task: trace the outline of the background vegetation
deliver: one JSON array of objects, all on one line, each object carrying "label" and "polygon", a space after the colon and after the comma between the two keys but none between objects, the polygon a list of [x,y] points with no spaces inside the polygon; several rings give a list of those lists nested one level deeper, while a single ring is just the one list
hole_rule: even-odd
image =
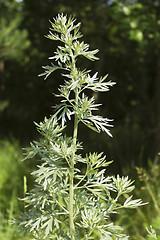
[{"label": "background vegetation", "polygon": [[79,139],[84,142],[86,151],[103,151],[111,159],[115,159],[108,174],[124,174],[136,179],[136,193],[138,197],[150,202],[148,206],[143,207],[132,215],[132,211],[123,213],[117,220],[125,225],[133,239],[146,239],[145,227],[151,224],[158,228],[159,223],[160,191],[159,187],[160,173],[159,159],[160,143],[160,107],[159,103],[160,89],[160,0],[118,0],[87,0],[83,1],[67,0],[25,0],[21,1],[11,0],[0,0],[0,124],[0,239],[12,239],[12,227],[8,225],[8,219],[12,218],[22,207],[16,198],[23,196],[23,176],[27,175],[29,188],[33,183],[28,174],[37,163],[32,162],[22,165],[20,161],[22,157],[21,147],[27,146],[30,140],[38,138],[33,121],[39,122],[53,111],[51,107],[57,102],[52,93],[63,80],[58,75],[45,81],[36,76],[41,72],[41,66],[45,64],[46,59],[53,54],[55,47],[53,42],[48,41],[44,37],[47,33],[49,26],[48,20],[62,12],[69,15],[74,15],[82,24],[81,30],[84,35],[84,41],[90,43],[91,49],[99,48],[100,61],[92,63],[88,61],[80,62],[82,68],[86,67],[99,72],[101,76],[109,72],[109,78],[118,83],[108,94],[96,95],[97,101],[103,103],[101,110],[104,116],[115,119],[112,139],[103,134],[99,135],[82,127]]}]

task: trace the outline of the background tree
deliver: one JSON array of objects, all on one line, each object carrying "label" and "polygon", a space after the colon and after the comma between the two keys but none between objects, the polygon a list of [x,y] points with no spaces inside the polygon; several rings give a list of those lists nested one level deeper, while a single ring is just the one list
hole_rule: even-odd
[{"label": "background tree", "polygon": [[[0,102],[0,110],[2,130],[4,130],[5,124],[8,129],[7,121],[8,123],[7,118],[11,116],[7,115],[5,119],[5,110],[10,113],[12,105],[11,98],[13,101],[13,95],[15,95],[12,88],[14,80],[13,81],[13,76],[11,72],[11,68],[7,68],[9,64],[12,64],[12,68],[15,68],[16,72],[20,64],[21,65],[24,66],[24,63],[27,62],[26,51],[30,45],[30,41],[28,39],[28,34],[26,29],[22,28],[21,23],[22,25],[22,10],[20,4],[13,0],[9,1],[0,0],[0,7],[1,11],[0,20],[0,93],[1,97]],[[10,81],[12,81],[12,85],[10,85]]]}]

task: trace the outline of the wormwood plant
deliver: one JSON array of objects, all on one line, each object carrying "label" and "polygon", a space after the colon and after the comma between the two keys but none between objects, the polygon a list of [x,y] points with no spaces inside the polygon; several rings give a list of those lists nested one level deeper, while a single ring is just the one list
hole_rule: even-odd
[{"label": "wormwood plant", "polygon": [[[118,213],[121,208],[134,208],[142,205],[141,199],[133,200],[128,194],[134,189],[133,182],[126,177],[114,176],[105,176],[106,167],[112,162],[107,160],[103,153],[90,153],[85,156],[82,153],[83,146],[77,139],[78,129],[80,122],[93,130],[99,133],[103,131],[112,136],[108,128],[112,126],[109,119],[93,114],[101,104],[96,103],[94,97],[88,97],[85,90],[89,89],[95,92],[105,92],[116,83],[110,81],[106,81],[107,75],[99,78],[97,73],[92,75],[89,70],[80,70],[77,65],[77,60],[79,56],[83,56],[92,61],[97,60],[96,54],[98,50],[89,51],[89,45],[78,40],[82,35],[79,31],[80,23],[75,23],[76,19],[60,14],[51,23],[52,27],[46,37],[52,40],[61,42],[53,56],[49,58],[54,60],[51,66],[44,66],[45,72],[39,76],[45,76],[45,80],[55,70],[62,70],[62,75],[64,79],[64,84],[59,86],[59,94],[55,96],[60,97],[60,104],[56,105],[54,115],[35,125],[42,136],[41,141],[33,141],[30,147],[26,149],[25,155],[25,159],[29,159],[37,155],[41,163],[33,173],[36,183],[34,189],[29,192],[23,200],[26,204],[26,209],[17,220],[19,229],[29,234],[34,239],[82,240],[97,239],[109,240],[112,239],[129,239],[126,235],[122,233],[122,228],[113,224],[110,218],[112,214]],[[73,137],[67,137],[63,130],[67,127],[66,122],[73,119],[74,123],[73,130]],[[80,165],[86,170],[82,173]]]}]

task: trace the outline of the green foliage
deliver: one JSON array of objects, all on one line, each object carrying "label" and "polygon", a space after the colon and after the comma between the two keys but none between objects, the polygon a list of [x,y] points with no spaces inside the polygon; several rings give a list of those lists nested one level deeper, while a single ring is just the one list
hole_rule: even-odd
[{"label": "green foliage", "polygon": [[23,175],[25,172],[24,167],[22,164],[21,160],[23,156],[19,145],[17,141],[15,140],[10,141],[6,140],[1,140],[0,143],[0,239],[4,240],[19,239],[21,238],[16,238],[14,237],[15,229],[10,223],[9,225],[9,220],[12,220],[15,215],[19,212],[20,208],[20,203],[19,205],[17,199],[19,196],[23,196],[23,190],[21,190],[21,187],[23,183]]},{"label": "green foliage", "polygon": [[[112,176],[105,177],[106,168],[111,162],[107,162],[106,157],[101,153],[90,153],[85,156],[81,154],[83,148],[81,143],[77,142],[78,127],[80,123],[84,123],[88,127],[97,132],[106,132],[110,137],[111,135],[109,128],[113,126],[109,124],[109,119],[93,114],[101,104],[97,104],[94,98],[86,96],[85,90],[88,89],[95,92],[108,91],[115,83],[110,81],[104,82],[107,76],[98,78],[98,73],[91,76],[89,70],[80,70],[77,66],[77,58],[81,55],[91,60],[98,60],[95,55],[99,50],[89,51],[89,44],[81,43],[77,39],[83,36],[79,32],[80,23],[75,24],[76,19],[60,14],[53,21],[51,30],[47,36],[49,39],[62,42],[63,45],[58,46],[55,56],[51,57],[56,63],[50,66],[44,67],[45,71],[42,75],[46,76],[45,79],[54,71],[58,69],[62,69],[62,76],[65,78],[64,85],[60,85],[58,97],[61,99],[59,105],[55,106],[56,111],[52,116],[37,124],[37,130],[42,136],[40,141],[32,141],[31,146],[26,149],[24,160],[37,155],[41,164],[37,165],[37,169],[32,174],[35,178],[35,187],[26,196],[23,200],[25,202],[27,210],[20,217],[17,221],[20,231],[33,235],[35,239],[92,239],[129,239],[122,231],[122,227],[117,226],[111,221],[110,216],[117,213],[123,208],[135,208],[143,204],[140,199],[132,200],[132,196],[127,195],[134,189],[133,182],[128,177]],[[64,130],[67,126],[66,121],[74,118],[73,138],[63,134]],[[83,164],[84,166],[84,173],[79,166]]]},{"label": "green foliage", "polygon": [[[154,162],[148,161],[148,164],[149,170],[146,170],[142,168],[138,168],[137,166],[137,171],[139,175],[139,178],[142,183],[142,188],[144,192],[145,198],[147,197],[149,202],[150,202],[150,206],[147,207],[146,216],[147,221],[146,222],[148,234],[148,238],[146,239],[160,239],[160,231],[159,227],[160,221],[159,214],[160,216],[160,209],[159,198],[160,194],[159,183],[158,185],[159,180],[160,168],[158,160],[159,160],[159,156],[157,156]],[[151,225],[150,227],[149,229],[149,225]]]},{"label": "green foliage", "polygon": [[[22,157],[23,155],[18,143],[14,140],[12,141],[14,142],[10,142],[6,140],[1,140],[0,143],[0,164],[1,168],[0,181],[0,208],[3,213],[7,211],[6,210],[10,208],[10,202],[13,201],[13,197],[15,202],[16,200],[16,196],[19,194],[23,180],[24,168],[21,162]],[[12,175],[12,180],[11,178]]]},{"label": "green foliage", "polygon": [[[145,169],[141,167],[136,167],[137,172],[138,174],[137,185],[136,189],[135,194],[138,197],[144,197],[142,198],[149,203],[146,207],[145,205],[145,209],[137,209],[137,211],[129,213],[127,212],[122,211],[122,214],[117,217],[117,224],[123,224],[127,232],[131,237],[131,240],[142,239],[140,240],[145,240],[160,239],[160,232],[159,228],[160,220],[160,205],[159,201],[160,193],[159,183],[160,179],[160,173],[159,156],[157,156],[154,161],[148,160],[148,165],[146,169]],[[143,229],[142,226],[142,222],[143,224]],[[148,231],[148,236],[147,234]]]}]

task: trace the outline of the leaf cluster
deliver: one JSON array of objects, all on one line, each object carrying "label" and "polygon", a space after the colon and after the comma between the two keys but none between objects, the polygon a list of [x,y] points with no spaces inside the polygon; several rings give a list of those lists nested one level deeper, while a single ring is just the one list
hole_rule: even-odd
[{"label": "leaf cluster", "polygon": [[[38,129],[44,137],[39,143],[35,142],[31,143],[31,147],[26,149],[25,158],[26,159],[32,158],[33,156],[37,155],[42,164],[38,165],[38,169],[32,173],[35,177],[36,184],[34,189],[29,192],[23,200],[29,210],[27,214],[22,214],[19,228],[23,231],[28,231],[35,236],[35,239],[61,239],[64,233],[66,237],[65,239],[69,239],[69,223],[68,219],[69,213],[68,209],[69,193],[70,161],[73,150],[72,139],[62,135],[63,128],[58,124],[56,118],[50,117],[52,118],[46,119],[38,125]],[[141,205],[142,201],[140,199],[132,200],[132,196],[125,199],[124,195],[128,194],[134,189],[133,182],[126,177],[120,177],[119,175],[112,177],[105,177],[106,168],[111,162],[107,162],[103,153],[90,153],[84,157],[77,153],[76,152],[74,159],[75,164],[82,163],[86,165],[85,173],[82,173],[78,167],[74,168],[75,179],[74,192],[74,219],[76,226],[76,239],[94,239],[95,232],[97,232],[100,239],[111,239],[112,235],[117,236],[117,239],[125,239],[123,234],[120,233],[122,229],[110,222],[110,215],[118,212],[122,208],[134,208]],[[77,143],[76,150],[77,151],[83,147]]]},{"label": "leaf cluster", "polygon": [[[108,128],[113,126],[107,122],[112,121],[107,118],[103,118],[102,116],[95,116],[91,113],[99,108],[96,108],[101,105],[96,103],[94,97],[89,99],[85,94],[85,90],[89,89],[95,92],[105,92],[109,90],[109,88],[116,83],[111,81],[105,82],[108,75],[98,78],[98,73],[95,73],[92,77],[89,70],[84,70],[82,71],[75,66],[78,56],[82,55],[87,58],[91,60],[95,60],[99,59],[94,55],[99,51],[97,50],[89,51],[89,45],[82,42],[80,43],[77,39],[82,36],[79,31],[80,24],[74,25],[75,19],[71,18],[70,17],[67,21],[67,17],[62,14],[56,18],[54,23],[51,22],[52,26],[51,30],[47,36],[50,40],[58,40],[62,42],[65,46],[58,46],[57,50],[54,56],[49,58],[55,60],[57,64],[52,63],[51,66],[47,66],[43,67],[46,71],[38,76],[45,76],[45,79],[53,72],[58,69],[64,70],[68,73],[62,73],[62,76],[65,77],[64,84],[59,87],[59,93],[58,97],[62,98],[61,103],[56,108],[58,117],[62,122],[63,127],[67,119],[71,120],[71,116],[76,114],[78,116],[78,120],[82,122],[87,126],[93,130],[99,132],[103,131],[112,136]],[[78,91],[78,97],[76,100],[71,97],[73,92]]]}]

